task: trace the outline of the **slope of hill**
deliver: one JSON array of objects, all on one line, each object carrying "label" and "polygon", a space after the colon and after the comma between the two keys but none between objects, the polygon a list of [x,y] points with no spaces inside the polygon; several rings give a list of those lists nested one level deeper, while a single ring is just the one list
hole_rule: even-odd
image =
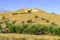
[{"label": "slope of hill", "polygon": [[60,25],[60,15],[50,14],[42,10],[35,8],[30,9],[26,8],[23,9],[18,10],[11,12],[0,12],[0,21],[2,21],[2,17],[4,16],[6,18],[10,20],[10,22],[15,21],[16,19],[16,24],[18,24],[22,23],[23,20],[26,24],[28,20],[31,20],[33,24],[51,24],[52,22],[56,22],[54,23]]}]

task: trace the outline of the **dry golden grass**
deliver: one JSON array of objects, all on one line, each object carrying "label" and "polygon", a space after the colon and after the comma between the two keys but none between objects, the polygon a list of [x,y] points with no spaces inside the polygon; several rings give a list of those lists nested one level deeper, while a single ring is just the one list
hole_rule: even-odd
[{"label": "dry golden grass", "polygon": [[[2,18],[3,16],[9,19],[10,21],[11,22],[15,20],[17,20],[16,24],[18,24],[22,22],[23,21],[26,23],[27,20],[31,19],[35,22],[33,24],[51,24],[49,23],[54,22],[59,25],[60,25],[60,15],[50,14],[49,14],[46,12],[42,10],[37,9],[35,9],[39,11],[33,11],[30,13],[26,14],[19,14],[25,12],[26,13],[28,13],[26,12],[30,9],[22,9],[20,10],[19,10],[11,12],[0,12],[0,21],[2,21]],[[19,13],[16,15],[11,15],[14,13]],[[47,23],[46,22],[46,20],[50,20],[49,21],[51,22]],[[36,15],[40,17],[39,18],[35,18]],[[47,19],[45,20],[40,19],[43,17],[43,18]]]},{"label": "dry golden grass", "polygon": [[1,37],[5,39],[6,39],[6,38],[10,40],[11,40],[15,39],[13,40],[18,39],[19,40],[20,37],[20,39],[23,38],[27,39],[28,40],[39,40],[43,39],[48,40],[58,40],[59,39],[60,40],[60,37],[53,35],[31,35],[25,34],[21,34],[9,33],[5,33],[7,34],[0,33],[0,39]]}]

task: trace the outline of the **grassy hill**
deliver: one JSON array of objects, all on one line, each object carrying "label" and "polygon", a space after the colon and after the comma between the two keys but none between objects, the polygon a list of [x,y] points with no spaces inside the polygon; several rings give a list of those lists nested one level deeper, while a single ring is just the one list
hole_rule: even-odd
[{"label": "grassy hill", "polygon": [[46,24],[44,25],[49,24],[51,24],[53,22],[58,25],[60,25],[60,15],[54,14],[50,14],[40,9],[35,8],[31,9],[25,8],[24,9],[20,9],[15,11],[9,12],[0,12],[0,20],[1,22],[3,17],[4,17],[10,21],[11,22],[16,21],[16,24],[19,24],[23,22],[25,23],[29,23],[26,21],[31,20],[32,22],[32,24]]},{"label": "grassy hill", "polygon": [[[54,14],[52,14],[54,13],[50,14],[40,9],[34,8],[31,9],[27,8],[23,8],[25,9],[20,9],[15,11],[7,12],[0,12],[0,39],[3,40],[60,40],[59,38],[60,38],[59,36],[54,36],[56,35],[60,35],[60,15]],[[22,25],[21,26],[21,24],[22,24]],[[36,25],[35,26],[35,24],[36,24]],[[40,26],[40,24],[41,24],[41,25]],[[51,25],[52,24],[54,25]],[[21,33],[21,34],[20,35],[20,33]],[[14,34],[14,35],[13,36],[13,34]],[[28,34],[29,34],[29,35],[28,36]],[[41,35],[42,34],[44,35]],[[43,39],[43,37],[44,37],[44,38]]]}]

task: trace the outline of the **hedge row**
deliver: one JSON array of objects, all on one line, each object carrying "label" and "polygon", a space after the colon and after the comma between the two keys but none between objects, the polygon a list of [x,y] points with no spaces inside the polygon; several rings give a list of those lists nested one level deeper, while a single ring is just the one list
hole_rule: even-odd
[{"label": "hedge row", "polygon": [[[11,23],[7,23],[6,25],[6,29],[9,29],[4,31],[7,31],[8,34],[9,32],[12,33],[18,33],[31,34],[37,34],[35,35],[44,34],[49,34],[60,35],[60,27],[56,25],[39,25],[41,24],[36,25],[38,24],[34,25],[24,24],[20,25],[16,25]],[[2,26],[3,25],[0,25],[0,31]]]}]

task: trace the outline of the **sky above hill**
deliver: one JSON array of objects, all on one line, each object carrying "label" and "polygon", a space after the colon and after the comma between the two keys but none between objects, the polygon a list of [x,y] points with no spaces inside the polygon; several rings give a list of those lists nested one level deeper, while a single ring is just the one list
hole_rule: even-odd
[{"label": "sky above hill", "polygon": [[44,10],[48,12],[51,12],[60,13],[60,0],[0,0],[0,8],[6,9],[7,10],[11,10],[9,11],[14,10],[15,10],[23,8],[39,8]]}]

